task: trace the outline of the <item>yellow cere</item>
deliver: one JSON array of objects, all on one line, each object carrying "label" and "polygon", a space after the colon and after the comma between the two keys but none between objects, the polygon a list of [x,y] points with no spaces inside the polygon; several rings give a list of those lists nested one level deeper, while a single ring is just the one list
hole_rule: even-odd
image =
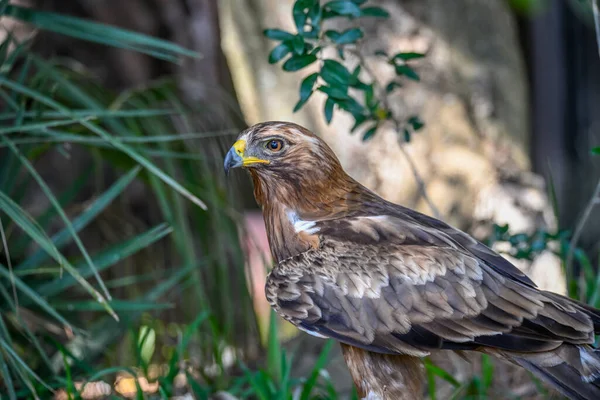
[{"label": "yellow cere", "polygon": [[246,141],[244,140],[237,140],[233,145],[233,147],[238,155],[243,158],[244,158],[244,153],[246,145]]},{"label": "yellow cere", "polygon": [[243,162],[243,166],[248,166],[254,164],[269,164],[270,161],[257,158],[258,157],[251,156],[247,157],[245,156],[246,142],[245,140],[239,140],[234,143],[233,147],[238,155],[242,158]]}]

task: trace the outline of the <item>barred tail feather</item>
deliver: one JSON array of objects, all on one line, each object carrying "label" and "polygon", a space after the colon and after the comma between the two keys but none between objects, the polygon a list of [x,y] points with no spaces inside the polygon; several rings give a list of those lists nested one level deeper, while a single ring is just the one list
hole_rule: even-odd
[{"label": "barred tail feather", "polygon": [[587,345],[579,345],[563,344],[554,350],[543,353],[505,353],[511,360],[532,372],[536,376],[554,387],[565,396],[575,400],[600,400],[600,352]]}]

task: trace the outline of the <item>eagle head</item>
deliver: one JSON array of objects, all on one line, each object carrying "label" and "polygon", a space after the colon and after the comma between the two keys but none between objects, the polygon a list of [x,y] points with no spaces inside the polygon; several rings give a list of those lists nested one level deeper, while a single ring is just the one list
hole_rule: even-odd
[{"label": "eagle head", "polygon": [[[307,194],[314,193],[330,193],[336,188],[350,180],[331,148],[320,138],[305,128],[294,123],[273,121],[254,125],[241,133],[225,157],[224,169],[227,174],[232,168],[242,167],[249,171],[254,183],[256,200],[261,204],[271,198],[298,203],[308,201]],[[316,203],[320,203],[319,199],[313,199]]]}]

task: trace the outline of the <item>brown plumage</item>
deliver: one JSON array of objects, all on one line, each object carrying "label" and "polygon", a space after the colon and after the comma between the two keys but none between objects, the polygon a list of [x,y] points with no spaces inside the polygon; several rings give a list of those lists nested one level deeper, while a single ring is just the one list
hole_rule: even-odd
[{"label": "brown plumage", "polygon": [[[435,350],[476,350],[502,357],[526,368],[573,399],[600,399],[600,359],[591,345],[600,329],[600,311],[557,294],[538,289],[530,279],[504,258],[466,234],[438,220],[384,200],[346,174],[332,150],[318,137],[298,125],[281,122],[268,122],[253,126],[242,133],[226,157],[225,168],[241,166],[248,168],[254,183],[256,200],[262,206],[271,250],[276,264],[266,282],[266,297],[277,313],[301,329],[317,336],[330,337],[342,341],[346,359],[362,397],[398,399],[402,389],[364,378],[365,359],[375,368],[392,365],[397,355],[424,356]],[[389,371],[380,371],[373,376],[390,376]]]}]

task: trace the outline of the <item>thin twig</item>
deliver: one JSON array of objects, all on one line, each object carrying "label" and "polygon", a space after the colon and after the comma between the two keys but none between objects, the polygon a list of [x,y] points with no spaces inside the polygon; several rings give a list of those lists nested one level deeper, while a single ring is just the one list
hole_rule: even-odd
[{"label": "thin twig", "polygon": [[[441,214],[428,195],[424,181],[421,176],[416,167],[416,164],[408,152],[404,147],[405,143],[401,140],[399,140],[399,146],[402,153],[409,165],[414,178],[417,184],[418,190],[436,218],[441,219]],[[367,63],[365,58],[360,50],[355,50],[347,49],[358,58],[361,65],[370,77],[375,88],[378,96],[386,110],[392,111],[390,106],[387,92],[381,86],[377,80],[374,72]],[[392,119],[396,133],[399,136],[402,130],[401,127],[402,123],[392,114]]]},{"label": "thin twig", "polygon": [[411,169],[419,190],[423,198],[426,202],[432,211],[432,212],[436,218],[441,219],[441,214],[428,195],[426,189],[425,184],[422,178],[417,169],[414,161],[404,146],[404,143],[400,142],[399,145],[400,149],[405,157]]},{"label": "thin twig", "polygon": [[[570,276],[575,248],[585,225],[595,207],[600,204],[600,180],[599,178],[594,192],[588,203],[582,216],[578,222],[576,228],[569,244],[565,267],[567,276]],[[599,58],[600,56],[600,9],[599,4],[600,0],[591,0],[592,10],[593,15]]]},{"label": "thin twig", "polygon": [[582,216],[578,222],[576,228],[569,244],[568,254],[566,261],[566,272],[567,276],[570,276],[572,266],[574,251],[580,236],[593,210],[596,206],[600,204],[600,179],[597,184],[594,192],[588,203]]}]

